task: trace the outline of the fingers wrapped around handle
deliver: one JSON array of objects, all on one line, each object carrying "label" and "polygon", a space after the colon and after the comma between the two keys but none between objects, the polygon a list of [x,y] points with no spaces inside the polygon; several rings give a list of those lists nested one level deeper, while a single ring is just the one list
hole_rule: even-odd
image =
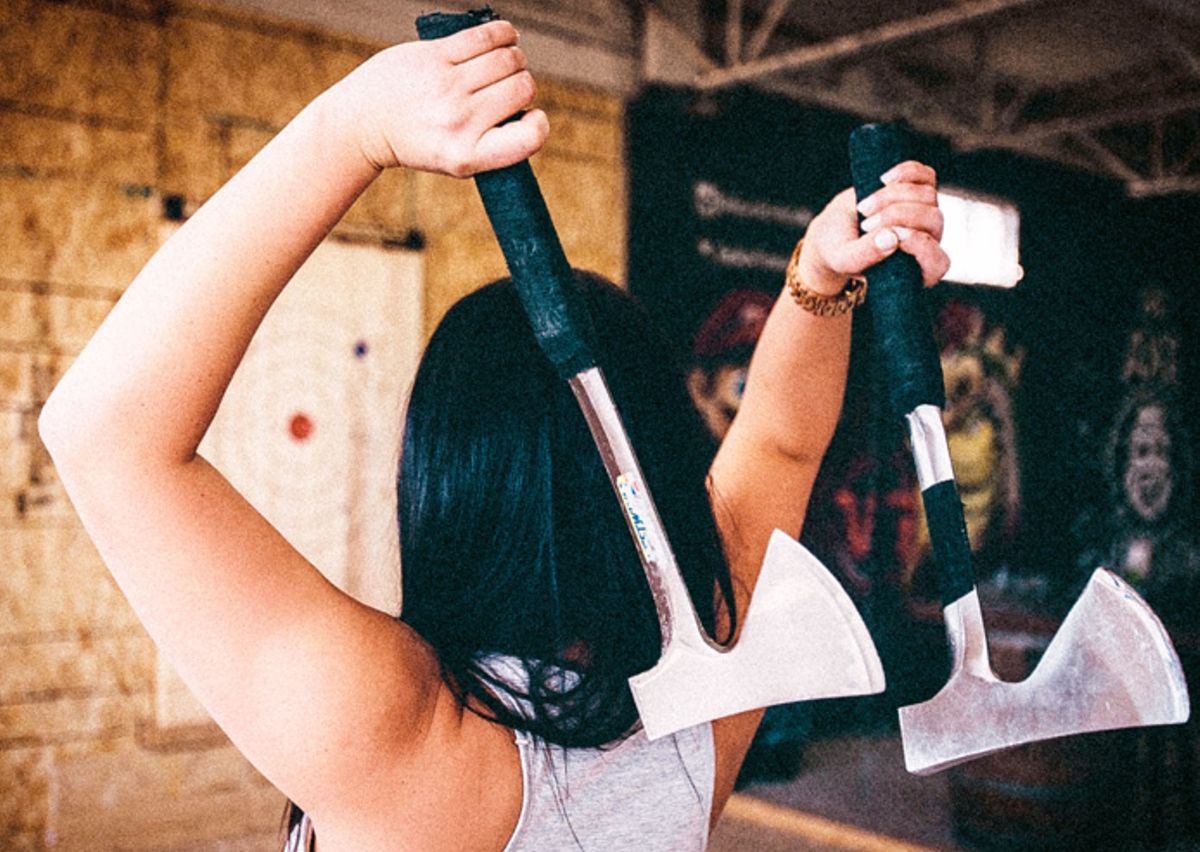
[{"label": "fingers wrapped around handle", "polygon": [[[527,160],[501,169],[478,173],[475,178],[484,206],[539,345],[562,377],[567,379],[596,365],[591,343],[592,335],[591,321],[536,180]],[[498,19],[489,8],[460,14],[434,13],[419,17],[415,23],[421,40],[441,38]]]},{"label": "fingers wrapped around handle", "polygon": [[[919,264],[910,254],[897,251],[866,271],[870,289],[870,321],[877,361],[886,374],[892,413],[898,420],[922,404],[944,406],[944,393],[940,361],[929,318],[924,304],[922,274]],[[915,142],[905,129],[897,125],[869,124],[856,129],[850,136],[850,160],[855,193],[860,201],[883,187],[881,176],[898,164],[914,159]]]}]

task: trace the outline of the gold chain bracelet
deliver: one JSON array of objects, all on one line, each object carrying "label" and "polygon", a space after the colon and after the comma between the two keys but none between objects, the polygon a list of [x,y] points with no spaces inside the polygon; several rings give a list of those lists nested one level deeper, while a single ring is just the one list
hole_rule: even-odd
[{"label": "gold chain bracelet", "polygon": [[850,278],[840,293],[829,295],[815,292],[807,288],[801,280],[798,271],[798,263],[804,241],[802,237],[797,243],[788,262],[785,273],[785,282],[794,301],[804,310],[821,317],[834,317],[843,315],[864,302],[867,292],[867,281],[862,278]]}]

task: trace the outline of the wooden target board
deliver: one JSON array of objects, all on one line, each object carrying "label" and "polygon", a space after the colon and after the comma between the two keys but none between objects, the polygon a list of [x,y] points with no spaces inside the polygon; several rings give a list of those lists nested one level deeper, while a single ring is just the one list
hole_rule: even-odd
[{"label": "wooden target board", "polygon": [[[313,564],[340,588],[371,606],[392,613],[398,612],[400,583],[395,504],[395,478],[404,404],[420,352],[423,263],[421,253],[329,239],[316,250],[275,303],[252,341],[199,451]],[[155,709],[158,728],[207,724],[209,719],[164,658],[159,654]]]}]

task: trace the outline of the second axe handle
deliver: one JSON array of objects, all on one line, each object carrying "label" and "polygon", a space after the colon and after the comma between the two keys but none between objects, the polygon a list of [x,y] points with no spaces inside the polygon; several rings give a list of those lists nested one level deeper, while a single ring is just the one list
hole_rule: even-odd
[{"label": "second axe handle", "polygon": [[[919,263],[909,254],[899,250],[866,272],[870,288],[867,309],[876,364],[886,376],[892,416],[907,420],[938,574],[938,585],[943,607],[970,593],[976,584],[961,502],[949,460],[949,452],[941,417],[945,397],[940,359],[926,307]],[[867,124],[856,129],[850,136],[849,153],[855,192],[860,201],[884,186],[879,177],[893,166],[915,157],[916,142],[904,127],[888,124]]]}]

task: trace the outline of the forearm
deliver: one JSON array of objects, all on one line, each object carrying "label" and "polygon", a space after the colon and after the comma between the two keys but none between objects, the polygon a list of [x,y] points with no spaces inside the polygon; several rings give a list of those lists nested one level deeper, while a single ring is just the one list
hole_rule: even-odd
[{"label": "forearm", "polygon": [[816,469],[826,451],[839,419],[845,388],[850,350],[851,322],[849,313],[836,317],[817,316],[800,308],[785,290],[772,311],[750,364],[743,399],[735,426],[750,433],[772,453]]},{"label": "forearm", "polygon": [[[793,534],[802,528],[814,481],[840,417],[850,356],[851,316],[817,316],[800,307],[786,291],[774,306],[752,359],[741,406],[711,469],[710,489],[727,556],[737,578],[747,590],[753,590],[772,529],[781,529]],[[916,257],[927,285],[942,277],[949,263],[937,243],[943,225],[936,207],[935,174],[925,166],[909,161],[884,174],[885,186],[857,207],[852,189],[838,194],[809,225],[795,271],[805,288],[823,297],[835,297],[851,277],[859,275],[898,249]],[[869,216],[860,230],[858,215]]]},{"label": "forearm", "polygon": [[[804,310],[785,292],[777,301],[767,321],[750,364],[741,406],[714,460],[710,477],[710,490],[727,557],[740,591],[753,592],[771,531],[778,528],[796,537],[802,527],[816,476],[838,420],[846,379],[850,342],[850,316],[818,317]],[[737,599],[740,622],[751,595],[741,593]]]},{"label": "forearm", "polygon": [[166,243],[139,274],[55,390],[45,408],[41,424],[44,440],[57,458],[77,447],[87,453],[102,448],[106,459],[137,459],[140,466],[154,461],[181,462],[191,459],[249,342],[271,304],[301,264],[377,174],[344,132],[333,93],[327,93],[305,109]]}]

